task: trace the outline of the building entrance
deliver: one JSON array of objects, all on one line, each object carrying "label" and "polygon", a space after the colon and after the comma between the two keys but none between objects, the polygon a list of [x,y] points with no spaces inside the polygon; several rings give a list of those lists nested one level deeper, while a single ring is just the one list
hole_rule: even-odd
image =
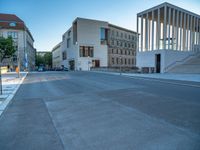
[{"label": "building entrance", "polygon": [[76,61],[72,60],[70,61],[69,62],[70,70],[74,70],[75,68],[75,62]]},{"label": "building entrance", "polygon": [[156,69],[156,73],[160,73],[161,69],[161,54],[157,54],[155,55],[155,59],[156,65],[155,63]]}]

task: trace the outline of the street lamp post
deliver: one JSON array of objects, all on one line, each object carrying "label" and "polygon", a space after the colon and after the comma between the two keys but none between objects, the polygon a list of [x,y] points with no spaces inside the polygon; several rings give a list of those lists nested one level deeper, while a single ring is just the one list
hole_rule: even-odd
[{"label": "street lamp post", "polygon": [[18,78],[20,78],[20,59],[19,48],[18,50],[18,54],[17,58],[18,56],[17,60],[18,66],[17,75],[18,73]]}]

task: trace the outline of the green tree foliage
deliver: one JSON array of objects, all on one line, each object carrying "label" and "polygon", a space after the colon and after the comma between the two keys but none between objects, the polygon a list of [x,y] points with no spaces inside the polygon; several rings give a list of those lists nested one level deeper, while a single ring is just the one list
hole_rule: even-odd
[{"label": "green tree foliage", "polygon": [[47,54],[46,52],[44,56],[38,55],[36,55],[36,66],[41,66],[42,65],[48,67],[50,67],[51,69],[52,65],[52,53],[51,52],[47,52]]},{"label": "green tree foliage", "polygon": [[36,55],[36,66],[44,65],[45,64],[44,59],[41,55]]},{"label": "green tree foliage", "polygon": [[52,54],[53,53],[49,52],[45,54],[44,57],[45,65],[49,65],[47,66],[52,67]]},{"label": "green tree foliage", "polygon": [[5,58],[9,58],[13,56],[13,55],[16,51],[15,47],[13,46],[13,42],[12,37],[4,38],[5,37],[0,37],[0,61],[2,62]]}]

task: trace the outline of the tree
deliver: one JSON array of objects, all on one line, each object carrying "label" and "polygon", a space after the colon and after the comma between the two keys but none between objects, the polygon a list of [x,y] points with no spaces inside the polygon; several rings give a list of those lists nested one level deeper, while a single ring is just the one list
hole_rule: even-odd
[{"label": "tree", "polygon": [[44,59],[41,55],[36,55],[36,66],[44,65],[45,64]]},{"label": "tree", "polygon": [[[1,63],[2,63],[5,58],[9,58],[12,57],[16,50],[15,49],[13,45],[13,41],[11,37],[6,38],[2,37],[0,37],[0,63]],[[0,64],[0,94],[2,94],[2,85],[1,66],[2,65]]]},{"label": "tree", "polygon": [[38,66],[44,66],[46,68],[51,68],[52,66],[52,53],[51,52],[47,52],[43,55],[45,56],[43,56],[39,54],[36,55],[36,66],[40,67]]},{"label": "tree", "polygon": [[46,65],[51,68],[52,66],[52,53],[51,52],[47,52],[44,56],[45,65]]},{"label": "tree", "polygon": [[13,55],[16,51],[15,46],[14,48],[12,37],[4,38],[5,37],[0,37],[0,62],[2,63],[5,58],[9,58],[13,56]]}]

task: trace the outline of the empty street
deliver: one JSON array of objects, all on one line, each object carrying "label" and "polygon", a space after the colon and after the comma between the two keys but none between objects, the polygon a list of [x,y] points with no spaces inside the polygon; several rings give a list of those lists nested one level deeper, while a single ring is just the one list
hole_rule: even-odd
[{"label": "empty street", "polygon": [[74,150],[81,149],[92,150],[96,149],[103,150],[141,150],[145,149],[152,150],[158,149],[163,150],[181,149],[180,150],[200,149],[200,84],[196,82],[186,82],[167,80],[160,80],[137,78],[132,78],[123,76],[100,73],[88,72],[43,72],[41,73],[29,73],[13,99],[0,118],[0,150],[14,149],[25,150],[33,149],[37,150],[41,149],[54,150]]}]

